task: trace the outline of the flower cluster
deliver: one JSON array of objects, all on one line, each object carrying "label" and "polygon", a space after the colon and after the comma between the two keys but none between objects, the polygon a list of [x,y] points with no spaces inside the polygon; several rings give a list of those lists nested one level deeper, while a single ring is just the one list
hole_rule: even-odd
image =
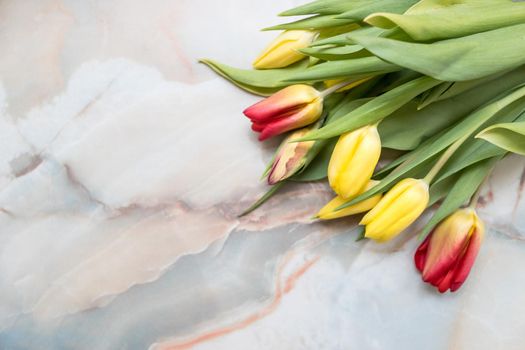
[{"label": "flower cluster", "polygon": [[316,220],[332,220],[360,214],[361,237],[380,243],[394,239],[418,220],[429,207],[441,202],[429,221],[419,228],[420,244],[414,255],[415,266],[424,281],[436,287],[439,292],[455,291],[462,286],[469,274],[480,249],[484,234],[484,225],[475,210],[483,183],[497,162],[509,152],[525,155],[525,56],[515,53],[525,49],[525,41],[514,33],[525,31],[525,3],[466,0],[458,2],[429,0],[413,1],[387,1],[379,13],[373,0],[356,2],[344,0],[318,1],[286,11],[281,16],[311,16],[267,29],[284,30],[253,63],[254,70],[240,70],[211,61],[202,61],[242,89],[267,97],[244,111],[260,141],[287,133],[264,175],[272,189],[247,212],[259,206],[285,184],[291,181],[318,181],[326,178],[335,197],[317,212]]}]

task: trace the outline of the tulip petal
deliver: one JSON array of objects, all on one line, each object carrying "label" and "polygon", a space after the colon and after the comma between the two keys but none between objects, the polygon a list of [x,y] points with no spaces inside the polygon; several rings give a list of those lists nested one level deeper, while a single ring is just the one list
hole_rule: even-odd
[{"label": "tulip petal", "polygon": [[305,55],[297,51],[305,47],[305,46],[298,42],[293,40],[284,40],[277,43],[255,59],[252,66],[256,69],[268,69],[285,67],[305,58]]},{"label": "tulip petal", "polygon": [[416,267],[421,271],[423,280],[437,287],[442,294],[448,290],[453,292],[459,289],[468,276],[479,250],[484,232],[484,226],[473,209],[467,208],[457,211],[439,224],[424,241],[418,249],[414,257],[416,263]]},{"label": "tulip petal", "polygon": [[415,265],[418,270],[418,271],[422,272],[424,268],[426,262],[430,237],[431,236],[427,236],[426,238],[416,251],[414,258]]},{"label": "tulip petal", "polygon": [[282,33],[273,41],[269,45],[255,60],[253,63],[254,68],[259,69],[282,68],[294,63],[306,57],[302,54],[298,50],[305,48],[314,40],[318,33],[314,32],[301,30],[290,30]]},{"label": "tulip petal", "polygon": [[367,126],[346,134],[340,137],[332,154],[329,165],[328,172],[329,183],[335,192],[340,196],[347,199],[355,196],[360,193],[370,180],[379,159],[381,151],[381,141],[376,126]]},{"label": "tulip petal", "polygon": [[335,209],[343,204],[348,200],[338,196],[336,197],[328,203],[318,212],[317,217],[322,220],[330,220],[353,215],[365,212],[369,210],[375,206],[379,201],[381,199],[381,195],[377,195],[349,207],[339,210]]},{"label": "tulip petal", "polygon": [[313,103],[307,105],[303,108],[294,114],[278,119],[267,124],[259,136],[259,140],[262,141],[276,135],[281,134],[287,131],[309,125],[317,120],[322,112],[322,103]]},{"label": "tulip petal", "polygon": [[261,124],[254,123],[253,122],[251,127],[253,131],[257,132],[261,132],[264,128],[265,126]]},{"label": "tulip petal", "polygon": [[439,289],[437,290],[441,293],[445,293],[448,289],[450,289],[453,273],[454,270],[452,268],[451,270],[447,272],[445,276],[443,276],[439,282],[433,285]]},{"label": "tulip petal", "polygon": [[426,208],[429,200],[428,186],[423,180],[409,179],[405,179],[392,188],[378,204],[361,220],[361,224],[366,224],[366,229],[365,236],[380,241],[385,241],[392,238],[401,232],[416,220]]},{"label": "tulip petal", "polygon": [[332,153],[329,164],[328,171],[328,177],[330,185],[335,192],[340,195],[347,198],[350,197],[349,195],[343,196],[340,186],[342,183],[341,174],[347,167],[348,162],[356,151],[359,141],[362,136],[362,128],[357,130],[343,135],[341,135]]},{"label": "tulip petal", "polygon": [[379,135],[375,126],[367,128],[366,132],[362,135],[358,145],[353,155],[347,163],[346,168],[342,170],[340,188],[342,195],[346,197],[354,196],[361,192],[371,178],[381,154],[381,144]]},{"label": "tulip petal", "polygon": [[309,85],[303,85],[300,84],[287,87],[283,89],[271,96],[257,103],[246,109],[243,113],[254,122],[261,123],[265,123],[270,121],[275,118],[280,118],[295,110],[299,110],[306,105],[311,103],[320,98],[319,92]]},{"label": "tulip petal", "polygon": [[468,244],[466,251],[459,262],[454,274],[453,280],[451,283],[450,289],[453,293],[460,288],[467,278],[473,265],[479,251],[483,236],[482,229],[477,229],[472,235]]},{"label": "tulip petal", "polygon": [[398,199],[394,205],[387,207],[380,217],[366,225],[366,236],[381,241],[387,241],[400,233],[414,222],[423,212],[426,208],[429,199],[428,195],[428,191],[419,191],[413,188],[408,188]]},{"label": "tulip petal", "polygon": [[457,260],[460,258],[468,243],[472,227],[475,223],[475,215],[473,211],[468,209],[458,211],[449,217],[436,228],[430,238],[429,249],[426,266],[422,273],[424,281],[436,281],[455,265]]},{"label": "tulip petal", "polygon": [[282,143],[278,151],[272,166],[268,174],[268,183],[271,185],[288,178],[293,175],[302,168],[305,163],[305,157],[315,143],[314,141],[294,142],[289,142],[292,140],[300,137],[308,133],[312,129],[308,127],[296,131],[290,134]]},{"label": "tulip petal", "polygon": [[364,216],[360,223],[361,225],[365,225],[372,221],[388,207],[413,183],[414,179],[404,179],[398,183],[389,191],[386,194],[378,204],[376,207],[375,207],[368,213]]}]

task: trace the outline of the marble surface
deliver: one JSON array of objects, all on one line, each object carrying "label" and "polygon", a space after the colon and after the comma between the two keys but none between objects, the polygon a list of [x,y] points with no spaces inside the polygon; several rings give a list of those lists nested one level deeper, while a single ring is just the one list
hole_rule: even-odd
[{"label": "marble surface", "polygon": [[321,183],[293,186],[253,214],[239,220],[236,215],[266,189],[258,179],[276,144],[259,144],[240,111],[258,99],[233,87],[196,62],[198,58],[209,57],[244,68],[275,34],[258,32],[259,28],[276,23],[273,14],[298,4],[300,0],[150,0],[7,0],[0,2],[0,314],[0,350],[45,349],[113,350],[118,349],[278,349],[341,349],[516,350],[525,348],[525,222],[522,196],[524,160],[513,156],[501,163],[484,190],[480,213],[490,228],[468,282],[458,293],[441,295],[421,282],[411,260],[417,243],[412,231],[387,244],[355,243],[354,220],[310,224],[309,217],[332,196],[328,187]]}]

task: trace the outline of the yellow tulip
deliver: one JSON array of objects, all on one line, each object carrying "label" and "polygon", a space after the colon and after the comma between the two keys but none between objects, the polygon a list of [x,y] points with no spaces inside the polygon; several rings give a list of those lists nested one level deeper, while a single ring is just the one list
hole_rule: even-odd
[{"label": "yellow tulip", "polygon": [[362,225],[366,225],[365,237],[380,241],[386,241],[396,236],[411,224],[421,215],[428,205],[429,199],[429,186],[424,180],[408,178],[403,180],[398,183],[389,191],[385,195],[373,209],[364,216],[360,223]]},{"label": "yellow tulip", "polygon": [[290,30],[282,33],[259,55],[253,63],[253,67],[256,69],[265,69],[280,68],[288,66],[306,57],[298,51],[309,46],[317,36],[316,32],[301,30]]},{"label": "yellow tulip", "polygon": [[[357,214],[365,212],[371,209],[379,202],[381,198],[381,194],[378,194],[370,198],[348,207],[340,210],[335,209],[339,207],[348,201],[348,199],[345,199],[339,196],[337,196],[333,199],[320,210],[316,216],[322,220],[329,220]],[[380,182],[378,181],[370,180],[364,191],[368,190]]]},{"label": "yellow tulip", "polygon": [[330,185],[335,192],[342,198],[347,199],[354,197],[358,194],[363,192],[371,177],[379,159],[381,151],[381,143],[379,134],[375,125],[370,125],[342,135],[339,139],[335,147],[331,157],[328,169],[328,177]]}]

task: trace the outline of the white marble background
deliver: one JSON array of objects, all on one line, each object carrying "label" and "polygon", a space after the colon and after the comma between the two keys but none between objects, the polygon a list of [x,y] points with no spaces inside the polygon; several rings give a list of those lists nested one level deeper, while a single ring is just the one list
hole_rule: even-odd
[{"label": "white marble background", "polygon": [[0,350],[82,349],[97,350],[134,349],[351,349],[522,350],[525,346],[525,224],[522,194],[524,162],[515,156],[502,162],[486,188],[481,214],[491,228],[469,280],[458,293],[441,295],[421,282],[411,260],[417,242],[409,232],[387,245],[354,242],[353,222],[346,220],[325,224],[310,224],[308,219],[332,195],[324,184],[299,185],[274,198],[262,209],[239,221],[235,216],[265,190],[258,180],[274,145],[258,143],[241,111],[258,99],[231,86],[195,61],[205,56],[245,68],[274,34],[257,32],[259,28],[276,23],[273,15],[302,1],[254,0],[5,0],[0,2],[0,245]]}]

